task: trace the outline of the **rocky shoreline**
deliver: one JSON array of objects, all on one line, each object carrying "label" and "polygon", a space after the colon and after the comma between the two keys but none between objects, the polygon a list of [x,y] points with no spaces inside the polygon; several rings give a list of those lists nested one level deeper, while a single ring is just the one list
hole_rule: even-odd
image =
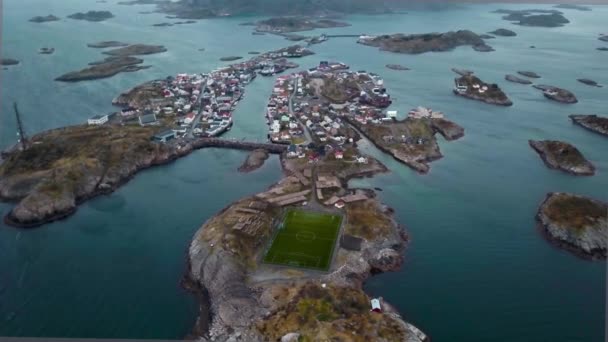
[{"label": "rocky shoreline", "polygon": [[590,163],[574,145],[560,141],[549,141],[551,140],[539,141],[529,140],[529,144],[539,155],[544,162],[549,168],[556,169],[575,175],[584,176],[590,176],[595,174],[595,168],[592,163]]},{"label": "rocky shoreline", "polygon": [[261,167],[269,157],[268,151],[261,149],[257,149],[250,152],[243,164],[237,170],[244,173],[253,171]]},{"label": "rocky shoreline", "polygon": [[578,125],[588,130],[608,137],[608,117],[602,117],[597,115],[591,114],[593,115],[570,115],[569,117],[573,123]]},{"label": "rocky shoreline", "polygon": [[557,246],[585,259],[606,260],[608,234],[608,205],[600,201],[579,195],[564,193],[549,193],[539,207],[536,218],[542,233],[548,240]]},{"label": "rocky shoreline", "polygon": [[[263,217],[269,223],[261,237],[236,236],[227,229],[221,223],[247,204],[259,201],[267,194],[296,182],[289,168],[284,168],[285,177],[263,193],[236,201],[205,222],[194,236],[188,250],[188,270],[185,277],[197,296],[208,299],[208,307],[201,306],[201,314],[190,337],[206,340],[253,341],[278,340],[282,341],[315,340],[321,336],[348,336],[352,334],[370,340],[377,340],[380,329],[393,337],[384,339],[416,342],[428,340],[422,332],[402,319],[395,309],[383,302],[383,320],[374,319],[368,308],[369,300],[362,287],[366,279],[375,274],[399,269],[403,261],[402,253],[408,240],[407,234],[394,220],[391,210],[380,204],[372,190],[364,190],[366,194],[372,196],[366,203],[383,221],[388,223],[387,230],[380,236],[361,240],[361,250],[348,250],[338,246],[334,264],[327,273],[311,272],[289,268],[275,267],[261,264],[261,255],[272,234],[271,224],[278,215],[275,209],[266,209],[257,217]],[[324,295],[329,307],[322,311],[331,313],[325,321],[312,320],[310,324],[292,324],[290,317],[307,320],[296,308],[318,300],[318,294]],[[248,245],[247,252],[229,247],[236,244]],[[350,314],[351,310],[362,310],[356,315]],[[356,328],[360,324],[365,324],[366,329]],[[346,209],[347,222],[351,211]],[[336,319],[332,313],[342,314]],[[282,166],[289,162],[282,159]],[[362,174],[350,174],[356,178]],[[347,324],[351,329],[343,329]]]},{"label": "rocky shoreline", "polygon": [[543,95],[547,98],[554,101],[562,103],[569,104],[577,103],[579,101],[574,94],[568,90],[548,85],[533,85],[533,87],[543,91]]},{"label": "rocky shoreline", "polygon": [[505,76],[505,79],[508,81],[521,84],[528,85],[532,84],[533,82],[527,79],[524,79],[512,74],[509,74]]}]

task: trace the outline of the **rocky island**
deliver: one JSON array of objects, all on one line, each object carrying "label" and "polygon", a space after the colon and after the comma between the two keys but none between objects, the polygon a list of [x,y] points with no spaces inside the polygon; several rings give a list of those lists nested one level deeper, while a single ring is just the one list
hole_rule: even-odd
[{"label": "rocky island", "polygon": [[220,61],[234,61],[244,58],[240,56],[227,56],[226,57],[222,57],[221,56]]},{"label": "rocky island", "polygon": [[602,86],[595,81],[590,79],[582,78],[581,79],[577,79],[578,82],[591,86],[601,88]]},{"label": "rocky island", "polygon": [[139,66],[137,65],[143,63],[143,60],[135,57],[127,56],[115,56],[111,57],[108,57],[103,60],[89,63],[90,66],[80,70],[64,74],[56,78],[55,81],[70,82],[76,82],[111,77],[122,72],[133,72],[149,68],[151,66]]},{"label": "rocky island", "polygon": [[604,34],[601,34],[598,39],[602,41],[608,42],[608,35]]},{"label": "rocky island", "polygon": [[455,85],[453,89],[454,94],[467,98],[480,101],[491,104],[505,106],[511,106],[513,103],[501,89],[497,84],[488,84],[482,81],[474,75],[466,75],[455,79]]},{"label": "rocky island", "polygon": [[9,66],[18,65],[20,62],[18,60],[11,58],[1,58],[0,61],[0,65],[5,66]]},{"label": "rocky island", "polygon": [[435,52],[448,51],[460,46],[468,45],[479,51],[490,51],[491,49],[484,41],[481,37],[469,30],[462,30],[443,33],[416,34],[410,35],[400,34],[373,36],[362,36],[357,42],[361,44],[376,47],[383,51],[387,51],[399,53],[418,54],[428,52]]},{"label": "rocky island", "polygon": [[46,16],[36,16],[28,20],[31,22],[38,23],[50,22],[57,21],[61,20],[60,19],[60,18],[53,15],[48,15]]},{"label": "rocky island", "polygon": [[55,48],[49,47],[43,47],[39,49],[39,54],[53,54],[55,52]]},{"label": "rocky island", "polygon": [[382,123],[362,125],[356,121],[349,121],[378,148],[413,169],[420,173],[428,173],[430,169],[429,163],[443,157],[440,151],[435,134],[440,133],[448,140],[454,140],[464,136],[464,129],[456,124],[448,120],[441,117],[435,118],[418,118],[410,117],[400,121],[396,120]]},{"label": "rocky island", "polygon": [[87,44],[88,47],[93,48],[102,48],[100,49],[114,47],[112,48],[119,47],[124,47],[130,45],[129,43],[126,43],[118,41],[100,41],[102,42],[91,43]]},{"label": "rocky island", "polygon": [[543,95],[547,98],[561,103],[571,104],[579,102],[578,101],[575,95],[571,92],[567,90],[560,88],[548,85],[533,85],[533,87],[543,91]]},{"label": "rocky island", "polygon": [[546,238],[560,247],[586,259],[606,259],[608,235],[608,204],[591,198],[573,194],[553,192],[548,194],[539,209],[536,218]]},{"label": "rocky island", "polygon": [[549,140],[539,141],[529,140],[529,144],[539,155],[544,162],[549,168],[556,169],[575,175],[583,175],[585,176],[594,175],[595,171],[595,167],[588,161],[576,147],[566,142]]},{"label": "rocky island", "polygon": [[600,51],[608,51],[608,47],[598,47],[597,50]]},{"label": "rocky island", "polygon": [[455,73],[461,76],[467,76],[472,75],[475,73],[471,70],[455,68],[450,69]]},{"label": "rocky island", "polygon": [[[76,71],[67,73],[55,79],[56,81],[73,82],[111,77],[119,73],[126,72],[133,72],[149,68],[151,66],[139,66],[144,62],[141,58],[132,57],[136,55],[146,55],[164,52],[168,50],[164,46],[159,45],[134,44],[105,51],[102,53],[111,56],[99,61],[89,63],[89,67]],[[91,47],[100,48],[114,46],[123,46],[123,43],[112,41],[108,41],[87,45]]]},{"label": "rocky island", "polygon": [[260,168],[269,157],[268,151],[261,149],[257,149],[250,152],[245,161],[238,169],[239,172],[250,172]]},{"label": "rocky island", "polygon": [[501,28],[488,33],[498,36],[508,37],[512,37],[517,36],[516,32],[507,29]]},{"label": "rocky island", "polygon": [[411,69],[402,65],[396,64],[388,64],[385,66],[389,69],[399,71],[406,71]]},{"label": "rocky island", "polygon": [[82,20],[94,22],[98,22],[106,20],[114,17],[114,16],[111,12],[107,11],[89,11],[85,13],[80,12],[69,15],[68,18],[69,18],[77,20]]},{"label": "rocky island", "polygon": [[569,4],[560,4],[553,6],[556,8],[563,9],[567,9],[583,11],[591,11],[593,10],[589,7],[583,5]]},{"label": "rocky island", "polygon": [[518,83],[526,85],[529,85],[533,83],[533,82],[527,79],[524,79],[515,75],[511,74],[509,74],[505,76],[505,78],[506,80],[511,82]]},{"label": "rocky island", "polygon": [[510,21],[517,25],[541,27],[560,27],[570,22],[569,20],[564,17],[562,12],[555,10],[540,10],[536,9],[528,10],[507,10],[501,9],[493,12],[496,13],[507,14],[501,18],[503,18],[503,20]]},{"label": "rocky island", "polygon": [[602,117],[597,115],[591,114],[593,115],[570,115],[569,117],[573,123],[591,131],[608,137],[608,117]]},{"label": "rocky island", "polygon": [[351,25],[347,23],[328,19],[315,19],[303,17],[277,17],[260,21],[254,24],[256,25],[255,29],[257,32],[278,33],[287,33],[307,31],[322,28],[327,28],[346,27]]},{"label": "rocky island", "polygon": [[541,76],[534,72],[530,71],[517,71],[518,74],[531,78],[541,78]]}]

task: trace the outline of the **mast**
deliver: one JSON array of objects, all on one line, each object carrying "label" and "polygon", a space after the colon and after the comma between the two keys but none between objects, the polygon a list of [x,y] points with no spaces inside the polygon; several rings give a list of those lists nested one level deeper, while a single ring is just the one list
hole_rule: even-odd
[{"label": "mast", "polygon": [[21,145],[22,150],[26,150],[28,143],[27,137],[25,134],[23,126],[18,108],[16,102],[14,102],[14,109],[16,117],[17,127],[17,131],[18,141]]}]

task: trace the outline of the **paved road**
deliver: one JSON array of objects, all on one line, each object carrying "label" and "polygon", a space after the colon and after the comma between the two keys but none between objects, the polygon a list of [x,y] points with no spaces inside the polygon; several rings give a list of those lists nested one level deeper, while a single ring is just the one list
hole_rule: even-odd
[{"label": "paved road", "polygon": [[[293,90],[289,98],[288,103],[289,113],[293,116],[297,118],[294,113],[293,108],[293,98],[296,96],[298,88],[297,83],[300,77],[298,76],[293,79]],[[307,141],[302,144],[308,145],[310,142],[314,141],[313,140],[309,131],[308,127],[298,118],[299,123],[305,128],[303,130]]]},{"label": "paved road", "polygon": [[207,88],[207,78],[203,78],[203,86],[200,93],[198,99],[194,102],[199,102],[200,106],[199,110],[195,117],[195,118],[190,125],[187,130],[186,136],[189,140],[194,138],[193,131],[197,123],[200,122],[203,110],[202,100],[202,96]]}]

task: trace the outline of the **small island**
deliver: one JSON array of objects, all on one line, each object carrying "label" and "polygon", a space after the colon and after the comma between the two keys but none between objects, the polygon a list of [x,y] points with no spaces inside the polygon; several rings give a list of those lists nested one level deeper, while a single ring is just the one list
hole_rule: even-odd
[{"label": "small island", "polygon": [[459,96],[491,104],[503,106],[511,106],[513,103],[501,89],[497,84],[487,84],[475,76],[471,75],[466,75],[455,79],[455,85],[453,89],[453,93]]},{"label": "small island", "polygon": [[244,173],[253,171],[261,167],[264,163],[269,157],[268,151],[264,149],[256,149],[249,153],[245,161],[237,170]]},{"label": "small island", "polygon": [[530,71],[517,71],[518,74],[531,78],[541,78],[541,76],[534,72]]},{"label": "small island", "polygon": [[560,27],[571,22],[566,18],[564,17],[562,12],[555,10],[540,10],[536,9],[528,10],[506,10],[503,9],[492,12],[495,13],[507,14],[501,18],[504,20],[510,21],[517,25],[537,27]]},{"label": "small island", "polygon": [[479,37],[483,39],[495,39],[496,37],[492,35],[486,34],[480,34]]},{"label": "small island", "polygon": [[111,56],[113,57],[108,57],[103,60],[89,63],[90,66],[81,70],[67,73],[56,78],[55,81],[70,82],[76,82],[88,80],[92,80],[110,77],[122,72],[133,72],[149,68],[151,66],[139,66],[138,64],[143,63],[143,60],[132,56]]},{"label": "small island", "polygon": [[227,56],[226,57],[222,57],[221,56],[220,61],[234,61],[244,58],[240,56]]},{"label": "small island", "polygon": [[571,92],[567,90],[553,86],[547,85],[533,85],[533,87],[543,91],[543,95],[547,98],[561,103],[571,104],[579,102],[575,95]]},{"label": "small island", "polygon": [[608,35],[605,34],[601,34],[599,38],[597,38],[601,41],[603,41],[608,42]]},{"label": "small island", "polygon": [[474,73],[473,71],[465,69],[454,68],[450,69],[455,73],[461,76],[466,76],[473,75]]},{"label": "small island", "polygon": [[591,198],[573,194],[553,192],[548,194],[540,206],[536,216],[543,233],[549,241],[566,250],[586,259],[592,259],[605,260],[607,255],[608,227],[608,204]]},{"label": "small island", "polygon": [[0,61],[0,65],[5,66],[9,66],[18,65],[20,62],[18,60],[11,58],[1,58]]},{"label": "small island", "polygon": [[508,37],[512,37],[517,36],[516,32],[514,32],[514,31],[502,28],[501,28],[494,31],[488,33],[498,36]]},{"label": "small island", "polygon": [[39,49],[39,54],[53,54],[55,52],[55,48],[51,47],[43,47]]},{"label": "small island", "polygon": [[170,27],[174,25],[172,23],[162,22],[164,23],[160,23],[152,24],[153,27]]},{"label": "small island", "polygon": [[608,51],[608,47],[598,47],[597,50],[600,51]]},{"label": "small island", "polygon": [[160,45],[135,44],[134,44],[122,47],[102,52],[104,54],[114,56],[124,56],[143,55],[147,55],[161,53],[168,51],[164,46]]},{"label": "small island", "polygon": [[578,125],[586,129],[591,131],[602,135],[608,137],[608,117],[602,117],[594,114],[588,115],[575,115],[577,114],[569,116],[573,123]]},{"label": "small island", "polygon": [[411,69],[402,65],[396,64],[388,64],[387,63],[386,68],[393,70],[400,71],[406,71]]},{"label": "small island", "polygon": [[411,54],[417,54],[429,52],[435,52],[450,51],[457,47],[467,45],[471,46],[478,51],[491,51],[489,47],[480,36],[469,30],[460,30],[443,33],[415,34],[411,35],[400,34],[373,36],[361,36],[357,41],[359,44],[376,47],[383,51]]},{"label": "small island", "polygon": [[539,155],[544,162],[549,168],[556,169],[575,175],[587,176],[594,175],[595,171],[595,167],[588,161],[576,147],[566,142],[549,140],[539,141],[529,140],[529,144]]},{"label": "small island", "polygon": [[256,51],[249,51],[248,54],[253,55],[257,55],[261,53],[257,51]]},{"label": "small island", "polygon": [[577,10],[582,11],[591,11],[593,10],[589,7],[583,5],[569,4],[557,4],[559,5],[555,5],[554,8],[565,9]]},{"label": "small island", "polygon": [[46,16],[36,16],[28,20],[31,22],[38,23],[50,22],[57,21],[61,20],[60,19],[60,18],[53,15],[48,15]]},{"label": "small island", "polygon": [[505,76],[505,78],[506,80],[511,82],[518,83],[526,85],[529,85],[533,83],[533,82],[527,79],[524,79],[515,75],[511,74],[509,74]]},{"label": "small island", "polygon": [[255,23],[256,27],[256,32],[281,33],[289,33],[307,31],[320,28],[327,28],[346,27],[351,25],[347,23],[328,19],[314,19],[303,17],[275,17],[277,18],[272,18]]},{"label": "small island", "polygon": [[102,42],[91,43],[87,44],[88,47],[93,48],[101,48],[99,49],[114,47],[124,47],[130,45],[129,43],[126,43],[118,41],[100,41]]},{"label": "small island", "polygon": [[69,18],[77,20],[82,20],[94,22],[98,22],[106,20],[114,17],[114,16],[111,12],[107,11],[89,11],[85,13],[80,12],[69,15],[68,18]]},{"label": "small island", "polygon": [[595,81],[590,79],[585,78],[581,78],[576,80],[579,82],[593,87],[596,87],[601,88],[602,86]]}]

